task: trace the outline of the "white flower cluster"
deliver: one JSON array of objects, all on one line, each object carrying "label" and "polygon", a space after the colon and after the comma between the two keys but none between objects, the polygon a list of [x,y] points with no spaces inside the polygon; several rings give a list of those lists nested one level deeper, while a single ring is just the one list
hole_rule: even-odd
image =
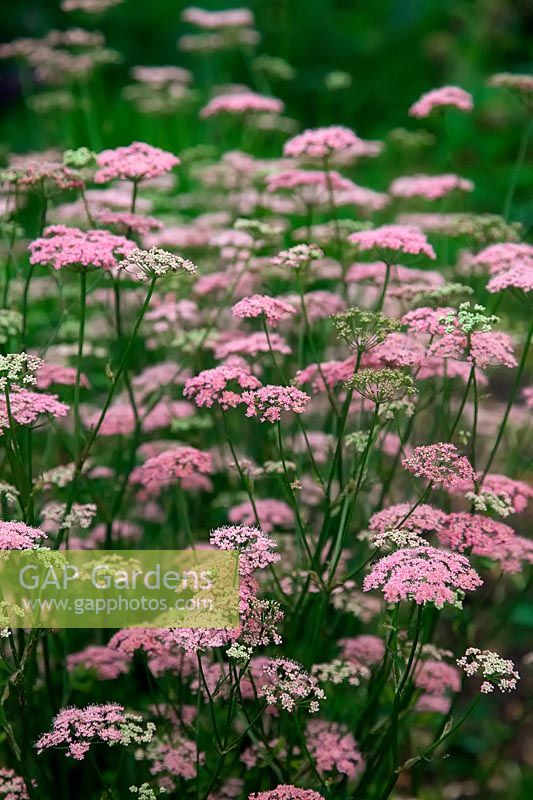
[{"label": "white flower cluster", "polygon": [[157,800],[157,797],[167,793],[167,789],[164,787],[159,787],[156,789],[153,788],[146,782],[138,786],[133,785],[129,787],[129,791],[133,794],[137,795],[138,800]]},{"label": "white flower cluster", "polygon": [[[120,725],[120,739],[117,743],[127,746],[133,743],[142,744],[151,742],[156,728],[155,723],[148,722],[143,725],[143,720],[141,716],[129,713],[125,713],[126,721]],[[114,741],[110,743],[114,745]]]},{"label": "white flower cluster", "polygon": [[468,301],[460,304],[457,309],[450,312],[447,316],[442,318],[441,321],[445,326],[446,333],[453,334],[458,329],[466,335],[475,332],[490,332],[494,326],[499,322],[499,317],[492,315],[487,315],[485,307],[479,304],[471,305]]},{"label": "white flower cluster", "polygon": [[126,256],[121,263],[121,268],[130,274],[136,279],[140,281],[147,281],[153,278],[159,278],[174,273],[185,272],[189,274],[196,274],[197,268],[191,261],[182,257],[159,248],[153,247],[149,250],[136,249]]},{"label": "white flower cluster", "polygon": [[97,512],[97,506],[91,503],[85,504],[80,504],[74,503],[69,513],[65,515],[66,507],[66,503],[61,503],[51,502],[44,506],[41,513],[42,519],[57,524],[62,528],[67,529],[78,527],[85,529],[89,528]]},{"label": "white flower cluster", "polygon": [[492,693],[496,687],[502,692],[507,692],[515,689],[520,676],[516,670],[513,661],[501,658],[497,653],[487,650],[482,651],[472,647],[467,649],[464,656],[457,660],[458,666],[463,669],[467,676],[471,677],[479,673],[484,679],[480,689],[481,693],[485,694]]},{"label": "white flower cluster", "polygon": [[392,529],[385,531],[376,533],[371,535],[371,541],[373,545],[379,549],[390,550],[408,548],[414,548],[427,545],[427,540],[422,537],[415,532],[405,529]]},{"label": "white flower cluster", "polygon": [[515,512],[510,496],[504,492],[497,493],[486,490],[482,490],[477,494],[471,491],[466,493],[465,498],[470,501],[477,512],[492,512],[504,518]]},{"label": "white flower cluster", "polygon": [[307,265],[312,260],[324,257],[323,251],[316,244],[298,244],[286,250],[282,251],[272,258],[271,262],[273,266],[287,267],[293,269],[298,269]]},{"label": "white flower cluster", "polygon": [[8,341],[10,337],[18,336],[22,330],[23,317],[18,311],[7,309],[0,309],[0,344],[4,344]]},{"label": "white flower cluster", "polygon": [[249,661],[253,653],[253,648],[237,643],[233,643],[226,651],[226,655],[236,661],[241,662],[245,662]]},{"label": "white flower cluster", "polygon": [[320,682],[330,682],[337,685],[347,682],[350,686],[356,686],[360,684],[362,678],[367,679],[370,675],[370,671],[368,667],[359,663],[339,659],[335,659],[329,662],[314,665],[312,669],[312,674],[316,676]]},{"label": "white flower cluster", "polygon": [[12,353],[4,355],[0,355],[0,390],[4,391],[9,388],[12,384],[23,385],[33,385],[36,383],[35,372],[42,366],[43,362],[39,357],[22,352],[24,353]]}]

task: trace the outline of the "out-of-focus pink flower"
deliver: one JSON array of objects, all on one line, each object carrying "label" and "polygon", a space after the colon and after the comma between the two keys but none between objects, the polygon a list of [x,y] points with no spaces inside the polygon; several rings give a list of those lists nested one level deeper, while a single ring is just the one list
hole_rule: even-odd
[{"label": "out-of-focus pink flower", "polygon": [[131,483],[141,483],[144,486],[166,486],[181,480],[200,474],[210,474],[213,468],[211,455],[207,452],[188,446],[177,446],[147,460],[143,465],[135,469],[131,475]]},{"label": "out-of-focus pink flower", "polygon": [[278,114],[282,112],[284,108],[283,102],[277,98],[269,97],[248,90],[246,91],[220,95],[215,97],[205,106],[201,110],[199,115],[203,118],[208,118],[223,113],[241,115],[251,113],[267,113]]},{"label": "out-of-focus pink flower", "polygon": [[434,109],[448,108],[453,107],[465,112],[471,111],[473,107],[473,100],[472,95],[459,87],[453,86],[445,86],[440,88],[432,90],[422,95],[419,100],[410,107],[409,114],[416,117],[423,118],[429,116]]},{"label": "out-of-focus pink flower", "polygon": [[428,659],[420,662],[414,674],[414,682],[415,686],[422,689],[427,693],[433,695],[441,695],[447,690],[456,693],[460,691],[461,687],[461,680],[459,671],[456,667],[445,662],[432,659]]},{"label": "out-of-focus pink flower", "polygon": [[380,254],[395,253],[402,253],[408,255],[418,255],[423,254],[432,259],[436,258],[435,252],[422,231],[414,227],[399,225],[387,225],[373,229],[361,231],[350,235],[347,240],[363,251],[373,250]]},{"label": "out-of-focus pink flower", "polygon": [[[33,425],[38,419],[41,414],[48,414],[57,418],[66,416],[69,410],[69,406],[59,401],[56,395],[32,392],[26,389],[18,387],[12,387],[9,396],[11,416],[18,425]],[[0,435],[6,429],[10,427],[9,415],[5,397],[0,394]]]},{"label": "out-of-focus pink flower", "polygon": [[369,519],[369,530],[381,533],[398,528],[401,524],[402,528],[422,534],[429,534],[440,530],[447,518],[447,514],[439,509],[428,504],[420,504],[410,513],[414,504],[400,503],[389,507],[377,512]]},{"label": "out-of-focus pink flower", "polygon": [[[254,503],[260,526],[265,532],[271,532],[274,527],[287,528],[293,527],[295,523],[294,513],[288,504],[283,501],[272,499],[256,499]],[[256,520],[254,510],[250,501],[246,501],[230,508],[228,514],[228,518],[231,523],[237,524],[252,525],[256,524]]]},{"label": "out-of-focus pink flower", "polygon": [[443,546],[459,552],[470,552],[474,555],[485,557],[500,563],[503,572],[519,572],[522,568],[522,561],[531,562],[533,558],[533,543],[523,537],[517,536],[511,527],[501,522],[480,514],[458,513],[453,513],[448,516],[444,527],[438,531],[438,537]]},{"label": "out-of-focus pink flower", "polygon": [[265,295],[260,295],[256,294],[242,299],[233,306],[232,313],[234,316],[242,319],[264,317],[271,327],[276,327],[283,318],[296,313],[296,309],[288,303],[278,299]]},{"label": "out-of-focus pink flower", "polygon": [[238,355],[255,357],[263,353],[268,353],[272,347],[273,352],[284,354],[290,354],[292,351],[284,338],[275,333],[271,333],[268,339],[264,332],[257,332],[244,336],[239,336],[228,341],[218,344],[215,349],[215,356],[218,360],[222,360],[234,355]]},{"label": "out-of-focus pink flower", "polygon": [[383,639],[377,636],[368,634],[363,634],[358,636],[340,639],[338,643],[340,645],[342,657],[347,660],[370,666],[381,662],[385,653],[385,643]]},{"label": "out-of-focus pink flower", "polygon": [[280,784],[275,789],[254,793],[248,795],[248,800],[325,800],[324,796],[313,790],[299,788],[291,784]]},{"label": "out-of-focus pink flower", "polygon": [[416,175],[401,177],[394,180],[389,188],[389,192],[393,197],[404,198],[421,197],[430,200],[437,200],[457,190],[468,192],[474,190],[474,185],[471,181],[454,174],[446,174],[433,176],[429,175],[418,174]]},{"label": "out-of-focus pink flower", "polygon": [[68,654],[66,662],[68,672],[71,672],[80,667],[86,670],[92,670],[96,673],[99,680],[111,680],[116,678],[123,674],[127,673],[129,665],[129,659],[122,653],[106,646],[99,646],[93,645],[87,647],[83,650],[76,653]]},{"label": "out-of-focus pink flower", "polygon": [[364,770],[365,762],[359,750],[356,740],[346,727],[333,722],[313,719],[309,721],[306,729],[307,739],[307,746],[316,763],[316,768],[321,775],[332,773],[346,776],[350,779],[354,779]]}]

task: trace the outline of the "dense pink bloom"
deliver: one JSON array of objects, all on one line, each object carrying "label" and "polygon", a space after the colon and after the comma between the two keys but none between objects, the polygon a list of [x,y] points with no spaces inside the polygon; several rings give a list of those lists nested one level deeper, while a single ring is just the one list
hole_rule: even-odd
[{"label": "dense pink bloom", "polygon": [[460,691],[461,687],[461,682],[459,670],[454,666],[441,661],[429,659],[419,663],[419,665],[415,672],[414,679],[415,686],[422,689],[427,693],[433,695],[441,695],[446,690],[456,693]]},{"label": "dense pink bloom", "polygon": [[280,554],[273,551],[277,546],[276,542],[259,528],[249,525],[239,525],[235,526],[223,526],[210,532],[210,543],[222,550],[239,550],[239,567],[241,574],[250,574],[256,570],[263,569],[269,565],[280,561]]},{"label": "dense pink bloom", "polygon": [[140,743],[150,741],[153,728],[148,724],[145,728],[140,725],[142,718],[125,711],[124,707],[116,703],[109,703],[101,705],[90,705],[84,708],[64,708],[54,717],[52,731],[44,734],[37,740],[36,747],[39,754],[49,748],[62,747],[66,748],[66,755],[78,760],[83,760],[92,743],[98,742],[113,745],[134,742]]},{"label": "dense pink bloom", "polygon": [[122,236],[115,235],[105,230],[95,230],[83,231],[77,228],[60,225],[46,227],[43,237],[37,239],[30,243],[30,264],[50,265],[57,270],[67,267],[100,267],[106,270],[111,270],[120,266],[116,256],[126,256],[137,248],[135,243]]},{"label": "dense pink bloom", "polygon": [[447,489],[453,489],[465,481],[470,482],[474,480],[474,474],[472,466],[466,457],[460,456],[455,445],[448,443],[438,443],[434,444],[416,447],[411,456],[403,459],[402,466],[417,477],[423,477],[431,483],[437,485],[441,485]]},{"label": "dense pink bloom", "polygon": [[446,333],[430,345],[428,352],[429,357],[434,356],[459,360],[465,358],[482,368],[490,366],[504,366],[512,369],[518,364],[514,352],[512,340],[508,334],[497,331],[490,331],[486,332],[480,331],[471,333],[469,338],[457,330],[452,333]]},{"label": "dense pink bloom", "polygon": [[354,779],[363,771],[365,764],[355,739],[345,726],[323,720],[310,720],[306,728],[307,740],[307,746],[311,755],[315,761],[318,772],[322,775],[329,773],[334,773],[345,775],[350,779]]},{"label": "dense pink bloom", "polygon": [[7,170],[8,176],[6,181],[22,187],[44,189],[48,194],[51,190],[60,191],[83,188],[84,183],[79,174],[60,162],[34,159],[29,159],[20,164],[15,163]]},{"label": "dense pink bloom", "polygon": [[225,359],[233,355],[249,356],[254,357],[262,353],[268,353],[272,347],[273,352],[284,354],[290,354],[292,350],[283,337],[275,333],[271,333],[268,339],[264,332],[256,332],[244,336],[240,336],[218,344],[215,349],[215,357],[220,360]]},{"label": "dense pink bloom", "polygon": [[177,446],[160,454],[148,459],[144,464],[133,471],[131,477],[132,483],[140,483],[146,486],[166,486],[181,480],[200,474],[210,474],[213,468],[211,455],[207,452],[188,446]]},{"label": "dense pink bloom", "polygon": [[347,660],[356,662],[368,666],[382,662],[385,652],[385,644],[384,640],[377,636],[368,634],[363,634],[358,636],[354,637],[340,639],[338,643],[341,647],[342,657]]},{"label": "dense pink bloom", "polygon": [[516,535],[513,529],[501,522],[480,514],[458,513],[453,513],[448,516],[445,526],[438,532],[438,537],[443,546],[459,552],[470,552],[474,555],[486,557],[499,562],[504,572],[520,572],[522,560],[531,561],[533,557],[533,546],[531,541]]},{"label": "dense pink bloom", "polygon": [[[36,386],[40,389],[46,389],[53,384],[68,385],[73,385],[76,383],[77,369],[74,367],[66,366],[59,364],[53,364],[43,363],[36,373]],[[80,374],[80,385],[89,388],[89,382],[86,375]]]},{"label": "dense pink bloom", "polygon": [[261,382],[253,375],[248,367],[237,364],[222,364],[214,368],[202,371],[197,375],[187,380],[184,390],[184,396],[192,398],[198,407],[211,407],[215,404],[219,404],[223,410],[236,407],[239,403],[243,402],[241,393],[230,388],[232,384],[241,389],[255,389],[261,386]]},{"label": "dense pink bloom", "polygon": [[246,406],[246,417],[253,417],[258,416],[260,422],[277,422],[281,420],[282,413],[289,412],[300,414],[305,412],[310,396],[295,387],[289,386],[266,385],[257,389],[243,393],[242,399]]},{"label": "dense pink bloom", "polygon": [[203,754],[197,754],[196,743],[185,738],[179,734],[173,733],[172,742],[159,741],[152,746],[149,757],[151,762],[150,773],[159,777],[159,784],[170,790],[174,789],[177,785],[173,779],[179,777],[189,781],[196,777],[198,763],[203,763],[204,759]]},{"label": "dense pink bloom", "polygon": [[248,795],[248,800],[325,800],[324,796],[313,790],[299,788],[293,785],[281,784],[274,789]]},{"label": "dense pink bloom", "polygon": [[282,112],[284,108],[284,104],[281,100],[271,97],[264,96],[248,90],[246,91],[220,95],[214,98],[205,106],[201,109],[200,116],[206,118],[217,115],[221,113],[238,114],[257,113],[267,113],[278,114]]},{"label": "dense pink bloom", "polygon": [[333,153],[346,150],[357,145],[360,140],[352,130],[342,126],[330,126],[321,128],[307,130],[291,139],[285,143],[283,151],[284,156],[296,158],[301,157],[325,159]]},{"label": "dense pink bloom", "polygon": [[132,68],[131,75],[135,80],[145,84],[158,86],[173,83],[189,83],[192,79],[192,74],[189,70],[176,66],[137,66]]},{"label": "dense pink bloom", "polygon": [[388,190],[392,196],[402,198],[421,197],[430,200],[440,199],[455,190],[459,190],[469,192],[473,190],[474,186],[472,182],[454,174],[434,175],[436,176],[418,174],[416,175],[401,177],[394,180]]},{"label": "dense pink bloom", "polygon": [[87,647],[83,650],[76,653],[69,654],[66,661],[67,669],[70,672],[79,667],[88,670],[94,670],[100,680],[111,680],[128,671],[129,663],[129,659],[121,652],[106,646],[98,646],[95,645]]},{"label": "dense pink bloom", "polygon": [[505,242],[491,245],[483,249],[470,259],[472,264],[488,267],[491,274],[496,274],[503,271],[509,270],[522,264],[533,261],[533,245],[523,242],[518,243],[514,242]]},{"label": "dense pink bloom", "polygon": [[[9,396],[11,414],[15,422],[20,425],[33,425],[41,414],[48,414],[57,418],[66,416],[69,410],[69,406],[59,401],[56,395],[32,392],[26,389],[18,387],[12,387]],[[10,424],[5,397],[0,394],[0,435]]]},{"label": "dense pink bloom", "polygon": [[502,271],[491,278],[487,284],[487,291],[494,293],[510,288],[515,288],[527,293],[533,292],[533,259],[528,260],[530,261],[515,266],[508,270]]},{"label": "dense pink bloom", "polygon": [[420,307],[407,312],[402,318],[402,323],[406,325],[409,332],[418,333],[425,333],[433,335],[444,335],[446,326],[444,319],[455,310],[451,308],[447,307],[429,308],[431,307]]},{"label": "dense pink bloom", "polygon": [[409,115],[421,118],[427,117],[436,108],[442,108],[453,107],[466,112],[471,111],[473,107],[473,100],[471,95],[459,87],[453,86],[446,86],[432,90],[422,95],[418,101],[412,105],[409,111]]},{"label": "dense pink bloom", "polygon": [[373,366],[377,367],[384,366],[401,368],[404,367],[416,367],[423,363],[425,356],[425,347],[411,335],[404,333],[390,333],[383,342],[378,345],[363,359],[362,366]]},{"label": "dense pink bloom", "polygon": [[141,142],[134,142],[130,145],[102,151],[97,157],[97,163],[99,168],[95,174],[94,179],[96,183],[103,183],[115,179],[138,181],[152,179],[167,173],[180,163],[180,159],[168,152]]},{"label": "dense pink bloom", "polygon": [[234,305],[232,309],[232,314],[236,317],[245,319],[250,318],[264,317],[271,327],[276,327],[283,318],[296,313],[296,309],[288,303],[278,299],[264,295],[255,294],[249,297],[245,297]]},{"label": "dense pink bloom", "polygon": [[464,556],[427,546],[413,548],[400,549],[378,561],[364,580],[364,591],[381,588],[386,601],[394,603],[409,599],[418,604],[432,602],[439,608],[448,603],[455,605],[460,602],[464,592],[476,590],[483,582]]},{"label": "dense pink bloom", "polygon": [[47,538],[47,534],[42,530],[27,525],[23,522],[0,520],[0,550],[23,550],[36,548],[41,540]]},{"label": "dense pink bloom", "polygon": [[[440,530],[447,518],[447,514],[439,509],[428,504],[421,504],[411,513],[411,509],[415,504],[401,503],[384,509],[374,514],[369,520],[369,530],[381,533],[398,528],[400,525],[407,530],[422,534],[428,534]],[[403,522],[404,517],[408,517]]]},{"label": "dense pink bloom", "polygon": [[[275,527],[289,528],[294,526],[294,513],[288,504],[283,501],[272,499],[255,499],[255,506],[261,528],[269,532]],[[229,509],[228,518],[231,523],[239,523],[250,526],[256,523],[254,511],[250,501],[246,501]]]},{"label": "dense pink bloom", "polygon": [[415,227],[399,225],[388,225],[362,231],[349,235],[348,240],[362,251],[372,250],[416,255],[423,254],[432,259],[436,259],[436,254],[423,233]]},{"label": "dense pink bloom", "polygon": [[4,800],[30,800],[30,796],[28,793],[26,784],[23,778],[17,775],[11,768],[0,767],[0,797]]}]

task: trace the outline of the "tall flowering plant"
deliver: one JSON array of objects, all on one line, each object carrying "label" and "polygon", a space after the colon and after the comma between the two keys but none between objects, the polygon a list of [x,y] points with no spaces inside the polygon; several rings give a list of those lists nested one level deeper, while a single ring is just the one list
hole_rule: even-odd
[{"label": "tall flowering plant", "polygon": [[[69,550],[186,548],[239,553],[239,621],[231,628],[162,627],[82,632],[13,628],[0,601],[0,726],[3,730],[0,798],[80,797],[206,800],[385,800],[390,797],[459,797],[456,776],[468,777],[469,795],[491,794],[507,777],[497,762],[507,741],[499,693],[518,691],[512,725],[524,714],[517,660],[532,661],[509,632],[523,610],[533,553],[528,533],[528,419],[533,396],[529,371],[533,250],[520,223],[510,221],[516,184],[513,170],[503,216],[486,212],[470,178],[451,171],[436,152],[425,173],[414,159],[411,175],[383,157],[387,193],[359,185],[363,158],[382,158],[384,143],[365,141],[345,125],[298,130],[267,85],[211,87],[201,103],[189,69],[136,66],[123,98],[161,122],[174,112],[208,132],[213,147],[181,148],[180,136],[166,150],[143,141],[23,157],[13,156],[0,175],[3,242],[0,326],[1,551],[30,550],[50,563]],[[1,46],[0,56],[35,63],[38,43],[41,81],[82,75],[113,59],[101,35],[75,28]],[[180,39],[179,48],[207,61],[227,49],[248,54],[258,39],[251,10],[188,8],[182,21],[193,29]],[[427,91],[404,114],[419,119],[458,115],[477,137],[476,97],[456,85]],[[485,742],[487,761],[465,774],[464,750],[481,735],[488,714],[501,718]],[[493,89],[510,88],[530,107],[531,79],[505,74],[491,79]],[[265,56],[252,62],[250,75],[288,77],[292,68],[282,60]],[[119,0],[67,0],[65,12],[102,13]],[[446,213],[418,209],[427,202],[446,202]],[[390,137],[417,143],[422,133],[403,131]],[[38,228],[28,221],[37,202]]]}]

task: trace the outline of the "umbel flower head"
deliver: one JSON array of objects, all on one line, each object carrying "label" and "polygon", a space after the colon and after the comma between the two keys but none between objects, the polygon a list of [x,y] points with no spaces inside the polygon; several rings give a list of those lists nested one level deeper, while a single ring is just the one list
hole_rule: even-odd
[{"label": "umbel flower head", "polygon": [[122,269],[133,276],[137,280],[144,282],[153,279],[159,278],[174,273],[186,272],[193,275],[197,273],[197,268],[190,260],[153,246],[150,250],[135,249],[128,254],[121,264]]},{"label": "umbel flower head", "polygon": [[352,307],[341,313],[331,317],[333,325],[339,337],[345,341],[352,349],[360,353],[367,352],[384,341],[391,332],[398,331],[401,327],[401,323],[379,312]]},{"label": "umbel flower head", "polygon": [[365,577],[363,587],[364,591],[381,588],[386,602],[395,603],[405,600],[411,600],[420,605],[431,601],[439,609],[447,603],[460,607],[465,592],[474,590],[482,585],[482,581],[465,556],[428,546],[413,548],[401,549],[383,558],[374,565],[370,573]]},{"label": "umbel flower head", "polygon": [[353,375],[351,379],[346,382],[346,387],[355,391],[366,399],[378,405],[395,401],[407,395],[413,395],[416,391],[412,377],[400,370],[384,368],[382,369],[365,369]]},{"label": "umbel flower head", "polygon": [[107,270],[111,270],[119,266],[118,256],[126,256],[137,248],[135,243],[122,236],[115,235],[106,230],[96,230],[83,231],[77,228],[60,225],[54,225],[46,228],[42,237],[36,239],[29,244],[30,256],[30,263],[51,266],[57,270],[64,268],[101,268]]},{"label": "umbel flower head", "polygon": [[477,648],[472,647],[467,649],[464,656],[457,660],[458,666],[463,669],[467,676],[471,677],[478,674],[484,679],[480,689],[481,693],[492,693],[496,687],[502,692],[508,692],[514,690],[520,677],[512,661],[501,658],[497,653],[487,650],[482,651]]},{"label": "umbel flower head", "polygon": [[436,256],[434,249],[428,242],[425,235],[420,229],[413,226],[401,225],[387,225],[373,229],[361,231],[350,235],[347,239],[361,251],[373,251],[388,263],[392,263],[398,253],[417,256],[422,254],[434,260]]},{"label": "umbel flower head", "polygon": [[137,182],[155,178],[168,172],[180,163],[180,159],[170,153],[142,142],[134,142],[128,146],[119,147],[115,149],[105,150],[98,154],[97,159],[98,169],[94,177],[95,183],[104,183],[114,179],[129,180]]},{"label": "umbel flower head", "polygon": [[13,384],[18,385],[35,385],[36,381],[36,373],[44,363],[39,357],[23,352],[21,353],[11,353],[4,355],[0,355],[0,391],[3,391]]},{"label": "umbel flower head", "polygon": [[323,251],[316,244],[299,244],[280,252],[270,260],[273,266],[287,267],[293,269],[300,269],[308,265],[311,261],[324,257]]},{"label": "umbel flower head", "polygon": [[101,705],[90,705],[84,708],[64,708],[54,717],[51,731],[42,735],[37,741],[35,745],[39,754],[46,749],[64,747],[67,755],[77,760],[83,760],[90,748],[91,744],[99,742],[112,746],[117,744],[126,745],[133,743],[139,744],[151,741],[156,726],[152,723],[144,723],[141,716],[126,712],[123,706],[116,703],[109,703]]},{"label": "umbel flower head", "polygon": [[449,490],[458,488],[465,484],[470,485],[474,482],[475,476],[472,466],[466,457],[459,454],[455,445],[448,443],[436,443],[431,445],[419,446],[414,449],[411,455],[403,459],[402,466],[417,477],[425,477],[431,484],[440,485]]},{"label": "umbel flower head", "polygon": [[300,788],[290,784],[279,784],[275,789],[250,794],[247,800],[325,800],[324,796],[313,790]]}]

